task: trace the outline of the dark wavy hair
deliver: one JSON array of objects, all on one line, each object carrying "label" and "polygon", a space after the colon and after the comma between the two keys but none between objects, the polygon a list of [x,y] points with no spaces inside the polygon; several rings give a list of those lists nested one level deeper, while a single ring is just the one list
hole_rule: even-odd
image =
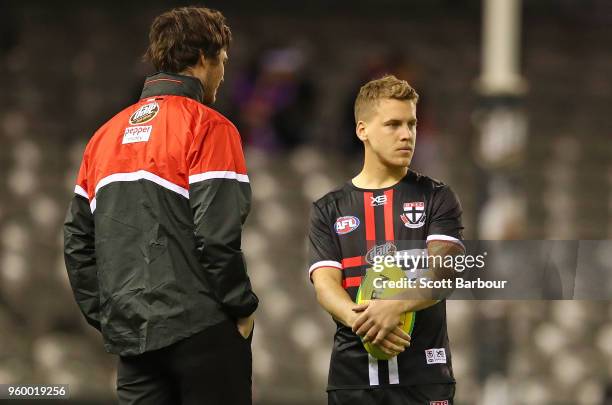
[{"label": "dark wavy hair", "polygon": [[157,70],[172,73],[178,73],[197,63],[202,52],[207,59],[217,60],[221,49],[228,49],[232,38],[230,29],[226,24],[226,20],[222,13],[216,10],[203,7],[192,6],[172,9],[156,17],[151,26],[149,34],[149,46],[144,56],[145,60],[150,60]]}]

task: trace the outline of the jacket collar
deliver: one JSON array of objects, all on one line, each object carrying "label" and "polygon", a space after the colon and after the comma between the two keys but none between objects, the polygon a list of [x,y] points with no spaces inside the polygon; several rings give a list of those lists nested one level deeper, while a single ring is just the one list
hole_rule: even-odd
[{"label": "jacket collar", "polygon": [[195,77],[173,74],[163,72],[159,72],[146,78],[140,99],[163,95],[174,95],[187,97],[203,103],[204,97],[204,92],[201,82]]}]

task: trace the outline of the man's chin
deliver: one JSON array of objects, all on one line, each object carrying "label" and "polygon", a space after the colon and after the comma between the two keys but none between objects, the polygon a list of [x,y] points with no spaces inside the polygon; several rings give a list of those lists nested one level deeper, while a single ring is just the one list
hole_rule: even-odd
[{"label": "man's chin", "polygon": [[410,166],[411,160],[412,159],[399,159],[395,161],[391,164],[396,168],[407,168]]}]

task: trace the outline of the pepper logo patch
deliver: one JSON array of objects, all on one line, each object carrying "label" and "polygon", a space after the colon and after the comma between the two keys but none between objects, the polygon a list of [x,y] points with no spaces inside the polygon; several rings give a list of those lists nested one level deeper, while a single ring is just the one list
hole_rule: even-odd
[{"label": "pepper logo patch", "polygon": [[122,144],[125,144],[141,142],[147,142],[149,139],[152,130],[152,126],[138,126],[128,127],[125,129]]}]

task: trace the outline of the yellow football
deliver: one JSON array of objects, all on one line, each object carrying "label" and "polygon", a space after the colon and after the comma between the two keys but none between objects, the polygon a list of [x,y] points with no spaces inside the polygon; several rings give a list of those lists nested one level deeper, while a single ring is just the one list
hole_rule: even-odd
[{"label": "yellow football", "polygon": [[[382,285],[381,280],[399,281],[406,277],[402,269],[394,265],[392,266],[385,266],[381,272],[375,271],[371,268],[367,270],[365,277],[363,278],[357,293],[356,301],[358,304],[366,302],[373,299],[390,299],[403,290],[400,288],[375,288]],[[401,327],[406,333],[411,334],[414,326],[415,316],[415,312],[405,312],[400,317]],[[388,360],[392,357],[381,350],[379,346],[375,345],[371,342],[367,342],[363,344],[367,352],[379,360]],[[380,280],[375,282],[376,278]]]}]

